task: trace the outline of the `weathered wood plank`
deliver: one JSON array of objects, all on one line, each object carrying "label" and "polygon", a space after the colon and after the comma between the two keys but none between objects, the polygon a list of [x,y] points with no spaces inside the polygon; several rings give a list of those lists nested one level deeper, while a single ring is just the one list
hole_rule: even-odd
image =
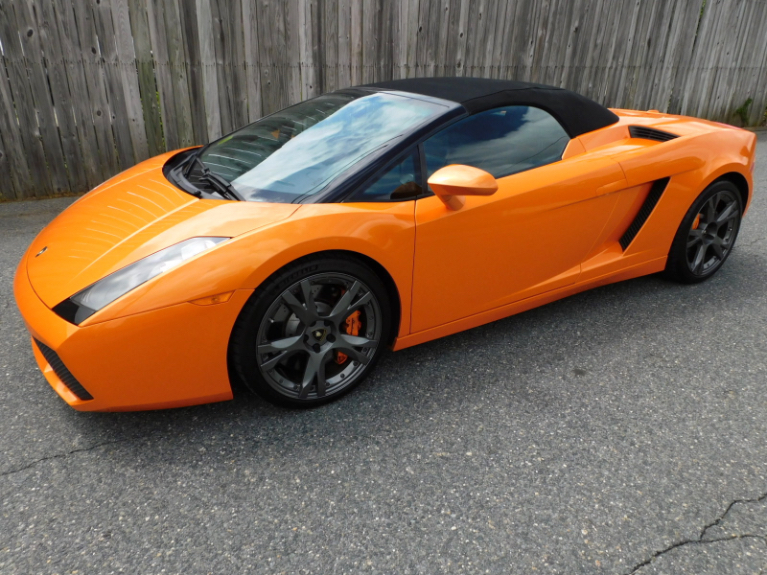
[{"label": "weathered wood plank", "polygon": [[70,192],[85,192],[88,188],[84,167],[84,161],[76,125],[73,100],[67,76],[67,67],[63,57],[64,52],[59,27],[52,2],[30,2],[35,15],[40,35],[40,42],[45,58],[46,72],[62,149],[66,163]]},{"label": "weathered wood plank", "polygon": [[283,107],[288,104],[287,57],[286,51],[287,38],[285,28],[285,7],[284,2],[264,0],[258,0],[257,7],[258,32],[259,40],[259,52],[261,60],[261,82],[262,104],[264,114],[269,114]]},{"label": "weathered wood plank", "polygon": [[319,89],[320,93],[332,91],[339,88],[338,76],[339,56],[339,0],[324,0],[322,4],[321,23],[318,29],[318,51],[322,59],[321,67],[322,73],[322,84]]},{"label": "weathered wood plank", "polygon": [[[104,75],[93,13],[88,2],[75,2],[71,4],[73,11],[67,10],[67,18],[71,18],[72,30],[76,30],[87,84],[87,95],[98,147],[99,166],[101,167],[102,179],[106,179],[119,171],[119,167],[112,126],[110,109],[107,92],[106,79]],[[66,8],[66,4],[61,5]]]},{"label": "weathered wood plank", "polygon": [[300,102],[302,92],[300,62],[299,16],[301,0],[283,0],[285,4],[284,19],[284,28],[285,42],[281,47],[283,64],[285,72],[287,96],[287,103],[292,104]]},{"label": "weathered wood plank", "polygon": [[127,0],[112,0],[112,17],[115,34],[115,41],[117,60],[129,122],[129,126],[135,161],[139,162],[149,157],[149,153],[136,64],[136,59],[130,22],[130,13]]},{"label": "weathered wood plank", "polygon": [[364,67],[363,50],[363,39],[362,35],[363,27],[363,2],[360,0],[350,0],[351,8],[350,47],[350,80],[352,85],[357,85],[363,83],[363,71]]},{"label": "weathered wood plank", "polygon": [[81,160],[86,182],[83,191],[89,190],[101,183],[106,175],[108,178],[107,166],[100,164],[101,158],[92,111],[92,105],[89,99],[89,84],[93,81],[87,75],[82,49],[72,9],[66,0],[50,0],[50,6],[54,9],[56,24],[59,30],[63,64],[65,68],[74,116],[76,135],[82,154]]},{"label": "weathered wood plank", "polygon": [[248,119],[251,123],[261,117],[262,113],[260,74],[260,62],[257,14],[255,3],[251,0],[242,0],[242,19],[244,28],[243,32],[245,59],[248,111]]},{"label": "weathered wood plank", "polygon": [[207,123],[208,142],[214,140],[222,135],[222,129],[218,96],[218,80],[216,68],[212,15],[211,11],[210,0],[196,0],[197,23],[200,46],[200,59],[202,72],[203,94]]},{"label": "weathered wood plank", "polygon": [[154,156],[165,150],[163,139],[160,108],[157,98],[151,42],[145,2],[144,0],[128,0],[130,25],[133,38],[139,89],[147,146],[148,156]]},{"label": "weathered wood plank", "polygon": [[137,161],[134,151],[129,108],[126,100],[121,67],[116,43],[114,40],[116,35],[113,18],[113,0],[90,0],[90,4],[93,11],[99,42],[101,61],[106,82],[111,114],[111,118],[120,168],[124,170],[134,165]]},{"label": "weathered wood plank", "polygon": [[37,126],[42,139],[47,167],[51,175],[53,193],[66,193],[71,191],[66,168],[66,163],[56,123],[55,111],[50,96],[44,58],[40,41],[40,31],[34,17],[32,6],[24,0],[18,0],[15,6],[16,26],[19,33],[24,54],[23,60],[28,75],[31,92],[31,98],[23,105],[33,105],[37,113]]},{"label": "weathered wood plank", "polygon": [[201,51],[197,11],[194,3],[181,0],[178,4],[178,12],[181,24],[182,36],[186,66],[189,104],[191,114],[190,121],[192,134],[191,139],[193,144],[200,144],[208,142],[208,132],[205,111],[204,81],[201,60]]},{"label": "weathered wood plank", "polygon": [[178,129],[178,114],[173,85],[173,73],[170,60],[166,30],[164,0],[147,0],[147,11],[154,63],[155,77],[161,112],[164,141],[167,150],[181,148],[181,135]]},{"label": "weathered wood plank", "polygon": [[[7,85],[4,76],[0,85],[0,97],[2,97],[2,107],[8,126],[4,132],[7,136],[6,146],[20,145],[22,155],[27,161],[27,170],[23,169],[24,164],[20,164],[21,168],[17,180],[21,186],[18,190],[20,197],[31,197],[49,195],[53,189],[49,172],[47,168],[44,150],[40,139],[34,107],[28,104],[33,101],[31,89],[27,77],[25,64],[12,4],[4,0],[0,12],[0,39],[2,39],[4,52],[3,60],[8,77]],[[9,157],[11,153],[10,149],[5,149]]]},{"label": "weathered wood plank", "polygon": [[352,0],[338,0],[338,41],[337,88],[349,87],[352,83],[352,73],[351,69],[352,55],[352,40],[351,31],[352,23],[351,10]]},{"label": "weathered wood plank", "polygon": [[184,42],[182,36],[183,30],[177,0],[162,0],[162,10],[164,17],[170,80],[172,88],[172,96],[175,102],[176,125],[179,147],[186,147],[195,143],[194,134],[191,119],[191,106],[187,74]]},{"label": "weathered wood plank", "polygon": [[[33,181],[30,175],[15,108],[9,84],[5,75],[0,75],[0,200],[21,199],[34,195],[35,190]],[[0,60],[1,69],[5,70],[7,64],[4,56]],[[6,40],[0,33],[0,43]]]}]

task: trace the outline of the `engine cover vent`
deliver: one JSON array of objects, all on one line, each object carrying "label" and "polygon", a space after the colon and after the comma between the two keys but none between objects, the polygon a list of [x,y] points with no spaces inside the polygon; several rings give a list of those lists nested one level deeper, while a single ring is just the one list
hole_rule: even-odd
[{"label": "engine cover vent", "polygon": [[629,133],[632,138],[637,138],[665,142],[678,138],[679,136],[674,134],[648,127],[642,126],[629,126]]}]

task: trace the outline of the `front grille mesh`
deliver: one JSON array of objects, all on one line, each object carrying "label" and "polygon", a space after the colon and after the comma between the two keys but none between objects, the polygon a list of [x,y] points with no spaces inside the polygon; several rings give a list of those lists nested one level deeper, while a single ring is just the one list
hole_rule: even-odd
[{"label": "front grille mesh", "polygon": [[85,389],[63,363],[56,352],[35,338],[35,343],[42,354],[53,370],[59,378],[73,394],[81,400],[92,400],[93,396]]}]

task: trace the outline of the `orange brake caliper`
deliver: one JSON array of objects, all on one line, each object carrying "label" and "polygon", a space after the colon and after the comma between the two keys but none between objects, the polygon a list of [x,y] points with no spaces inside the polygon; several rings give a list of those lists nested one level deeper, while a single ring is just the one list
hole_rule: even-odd
[{"label": "orange brake caliper", "polygon": [[[358,336],[361,327],[360,316],[360,310],[357,310],[348,317],[345,322],[345,330],[348,335]],[[336,363],[341,364],[345,363],[349,359],[347,355],[339,351],[338,351],[335,359]]]}]

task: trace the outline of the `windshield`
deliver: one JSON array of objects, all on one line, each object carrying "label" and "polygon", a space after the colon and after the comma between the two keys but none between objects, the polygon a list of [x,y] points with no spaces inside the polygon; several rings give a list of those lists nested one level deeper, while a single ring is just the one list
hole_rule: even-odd
[{"label": "windshield", "polygon": [[367,155],[409,133],[418,126],[444,113],[447,108],[437,103],[390,93],[351,94],[332,93],[303,102],[271,115],[225,137],[205,149],[199,158],[211,172],[227,180],[245,200],[289,203],[299,198],[319,192],[337,176]]}]

